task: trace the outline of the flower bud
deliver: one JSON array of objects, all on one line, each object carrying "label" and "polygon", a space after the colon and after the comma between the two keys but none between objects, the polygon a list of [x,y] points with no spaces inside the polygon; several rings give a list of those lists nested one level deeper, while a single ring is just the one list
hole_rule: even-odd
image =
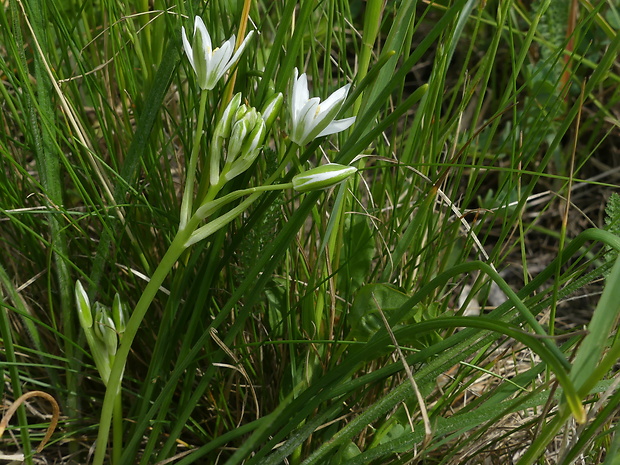
[{"label": "flower bud", "polygon": [[241,155],[230,164],[226,163],[229,169],[224,171],[224,176],[227,182],[240,174],[246,171],[252,164],[260,152],[267,132],[267,129],[265,123],[261,118],[257,118],[257,123],[252,132],[247,138],[241,149]]},{"label": "flower bud", "polygon": [[265,122],[267,129],[270,129],[273,123],[278,116],[282,107],[283,101],[283,93],[277,93],[267,102],[263,109],[261,113],[262,117]]},{"label": "flower bud", "polygon": [[[237,94],[225,110],[223,115],[215,130],[211,146],[210,161],[210,184],[215,185],[227,182],[247,170],[252,164],[260,152],[267,133],[267,127],[263,116],[254,108],[241,103],[241,94]],[[281,95],[273,98],[267,106],[272,120],[276,115],[282,99]],[[221,167],[222,157],[225,165]]]},{"label": "flower bud", "polygon": [[98,302],[95,305],[95,318],[94,331],[95,335],[104,345],[109,355],[115,355],[117,350],[118,340],[115,328],[115,325],[108,308]]},{"label": "flower bud", "polygon": [[294,190],[301,192],[324,189],[334,186],[344,181],[356,172],[358,169],[352,166],[347,166],[331,163],[308,170],[293,177],[292,181]]},{"label": "flower bud", "polygon": [[112,310],[112,318],[114,322],[115,328],[118,334],[120,335],[124,333],[126,328],[126,322],[128,318],[128,311],[126,305],[123,304],[118,293],[116,293],[113,301]]},{"label": "flower bud", "polygon": [[215,185],[219,182],[220,172],[220,163],[223,151],[225,140],[230,137],[232,128],[236,113],[239,109],[241,102],[241,93],[237,93],[231,100],[225,109],[216,127],[214,132],[210,149],[209,166],[209,179],[211,185]]},{"label": "flower bud", "polygon": [[84,329],[91,328],[93,324],[93,319],[89,299],[87,294],[80,281],[76,280],[75,293],[76,302],[80,324]]},{"label": "flower bud", "polygon": [[233,122],[237,122],[240,121],[249,110],[246,104],[241,104],[237,110],[234,115]]},{"label": "flower bud", "polygon": [[242,96],[240,92],[233,96],[233,97],[225,109],[218,123],[214,132],[214,137],[226,138],[230,136],[232,125],[235,120],[236,113],[239,109],[241,104],[241,100]]},{"label": "flower bud", "polygon": [[246,141],[247,136],[253,131],[257,123],[260,119],[255,109],[253,108],[250,110],[245,112],[241,118],[235,123],[232,129],[232,133],[229,140],[228,149],[226,157],[226,163],[232,163],[238,157],[242,150],[242,148]]}]

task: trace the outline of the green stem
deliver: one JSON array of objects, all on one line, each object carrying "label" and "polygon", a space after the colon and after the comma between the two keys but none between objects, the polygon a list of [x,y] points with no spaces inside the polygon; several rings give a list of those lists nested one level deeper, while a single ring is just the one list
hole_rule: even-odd
[{"label": "green stem", "polygon": [[[185,244],[186,247],[198,242],[213,234],[236,218],[250,206],[264,191],[269,191],[286,189],[292,187],[292,183],[271,186],[261,186],[257,188],[250,188],[243,191],[236,191],[224,197],[232,196],[235,198],[239,197],[237,193],[241,192],[252,193],[250,196],[234,208],[194,231],[191,236]],[[200,208],[195,217],[201,220],[203,211]],[[216,208],[209,208],[204,211],[213,212]],[[217,204],[219,200],[212,202]],[[227,203],[235,199],[230,199]]]},{"label": "green stem", "polygon": [[184,228],[179,230],[151,278],[135,308],[133,313],[127,324],[126,329],[113,363],[103,403],[93,465],[102,465],[104,460],[116,396],[120,394],[120,389],[123,371],[134,339],[149,307],[164,280],[182,253],[185,249],[184,245],[201,220],[193,216]]},{"label": "green stem", "polygon": [[187,170],[186,180],[181,207],[180,216],[180,230],[184,229],[192,214],[192,203],[198,156],[202,136],[207,99],[207,92],[202,91],[201,96],[195,136],[189,163]]},{"label": "green stem", "polygon": [[113,430],[112,459],[112,465],[119,465],[122,452],[123,442],[123,437],[122,420],[123,416],[122,409],[122,397],[119,391],[114,399],[113,416],[113,422],[112,426]]},{"label": "green stem", "polygon": [[[125,365],[134,339],[150,305],[167,275],[188,246],[205,238],[230,222],[241,213],[265,191],[286,189],[292,187],[292,183],[270,186],[272,182],[280,176],[289,159],[295,152],[293,144],[288,147],[283,162],[267,181],[265,185],[231,193],[216,202],[226,199],[223,203],[218,203],[218,207],[250,192],[251,196],[235,208],[198,229],[199,224],[204,218],[198,213],[191,216],[193,186],[195,175],[195,170],[201,130],[197,130],[195,142],[190,160],[181,211],[181,226],[142,294],[127,325],[113,363],[103,402],[93,465],[103,465],[116,399],[120,394],[121,382]],[[198,121],[198,128],[202,127],[206,102],[205,93],[202,93]],[[122,412],[118,412],[117,417],[122,418]]]},{"label": "green stem", "polygon": [[[356,77],[357,83],[360,83],[367,74],[375,42],[378,35],[383,14],[384,2],[381,0],[368,0],[365,7],[363,34],[358,66],[358,72]],[[361,94],[355,101],[353,114],[358,115],[362,104]]]},{"label": "green stem", "polygon": [[[103,403],[95,454],[92,465],[102,465],[105,456],[106,446],[113,414],[116,418],[115,422],[114,443],[116,448],[118,434],[122,436],[122,413],[120,406],[120,389],[123,372],[133,341],[148,309],[162,283],[185,249],[190,245],[210,235],[234,219],[259,197],[261,193],[266,191],[286,189],[292,187],[292,183],[271,186],[261,186],[231,193],[224,197],[225,201],[217,204],[220,206],[248,193],[253,194],[238,206],[230,211],[198,229],[199,224],[203,218],[198,213],[190,218],[185,228],[180,229],[154,273],[140,298],[128,323],[111,370]],[[113,456],[118,452],[113,448]],[[119,457],[123,449],[118,450]]]},{"label": "green stem", "polygon": [[225,205],[243,196],[255,193],[260,193],[268,191],[291,189],[293,186],[292,182],[288,183],[273,185],[266,185],[255,187],[234,191],[216,200],[211,200],[205,199],[205,202],[196,210],[196,216],[205,219],[211,214]]}]

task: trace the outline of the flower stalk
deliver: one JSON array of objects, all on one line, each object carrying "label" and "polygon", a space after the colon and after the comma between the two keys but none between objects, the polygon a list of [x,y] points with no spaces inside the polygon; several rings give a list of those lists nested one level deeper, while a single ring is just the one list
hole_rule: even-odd
[{"label": "flower stalk", "polygon": [[192,213],[192,208],[194,187],[197,168],[198,154],[200,148],[203,131],[204,119],[207,100],[207,93],[202,91],[199,106],[199,110],[195,135],[191,153],[187,170],[186,181],[183,194],[180,212],[180,229],[184,229]]}]

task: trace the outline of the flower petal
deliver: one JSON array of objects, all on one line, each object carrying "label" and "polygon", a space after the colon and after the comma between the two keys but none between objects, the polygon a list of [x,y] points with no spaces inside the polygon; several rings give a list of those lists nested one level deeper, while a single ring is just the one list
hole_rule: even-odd
[{"label": "flower petal", "polygon": [[211,68],[209,72],[211,80],[213,83],[212,89],[230,67],[232,64],[230,60],[235,41],[235,36],[233,35],[229,40],[224,43],[221,47],[213,52],[213,60],[211,64]]},{"label": "flower petal", "polygon": [[211,55],[211,51],[207,44],[210,40],[208,33],[201,19],[197,17],[195,24],[194,36],[192,40],[192,58],[193,66],[197,76],[198,83],[201,89],[205,89],[207,85],[209,72],[209,63]]},{"label": "flower petal", "polygon": [[356,117],[350,117],[344,119],[332,121],[329,125],[318,134],[317,137],[325,136],[337,133],[342,131],[350,127],[355,121]]},{"label": "flower petal", "polygon": [[[249,39],[253,36],[254,32],[255,31],[250,31],[248,35],[247,35],[230,60],[230,66],[231,66],[235,63],[236,63],[242,53],[249,42]],[[235,38],[235,34],[231,37]],[[233,40],[234,44],[235,40]]]},{"label": "flower petal", "polygon": [[316,124],[314,120],[319,106],[320,100],[317,96],[308,100],[303,107],[299,109],[293,124],[292,132],[289,136],[291,140],[301,146],[309,142],[308,136],[314,129]]},{"label": "flower petal", "polygon": [[333,92],[321,105],[321,110],[325,112],[329,112],[332,107],[339,104],[342,104],[347,97],[350,86],[350,83]]},{"label": "flower petal", "polygon": [[295,69],[295,78],[293,86],[292,97],[292,109],[297,119],[299,113],[309,99],[309,93],[306,74],[304,73],[297,79],[297,69]]},{"label": "flower petal", "polygon": [[187,56],[194,71],[196,71],[194,63],[193,56],[192,47],[186,35],[186,32],[184,27],[182,27],[182,38],[184,50]]},{"label": "flower petal", "polygon": [[210,36],[202,18],[196,15],[195,20],[194,34],[195,36],[198,30],[202,36],[203,45],[210,55],[212,49],[212,42]]}]

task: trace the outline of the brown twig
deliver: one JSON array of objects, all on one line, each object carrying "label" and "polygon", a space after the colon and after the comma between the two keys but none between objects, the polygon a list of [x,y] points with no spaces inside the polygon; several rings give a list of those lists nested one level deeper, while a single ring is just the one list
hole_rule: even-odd
[{"label": "brown twig", "polygon": [[0,437],[2,436],[11,418],[19,406],[31,397],[41,397],[47,400],[52,406],[52,418],[45,435],[43,439],[35,451],[39,454],[47,442],[48,442],[57,426],[60,414],[59,406],[54,397],[47,393],[42,391],[31,391],[20,396],[8,409],[0,422]]}]

